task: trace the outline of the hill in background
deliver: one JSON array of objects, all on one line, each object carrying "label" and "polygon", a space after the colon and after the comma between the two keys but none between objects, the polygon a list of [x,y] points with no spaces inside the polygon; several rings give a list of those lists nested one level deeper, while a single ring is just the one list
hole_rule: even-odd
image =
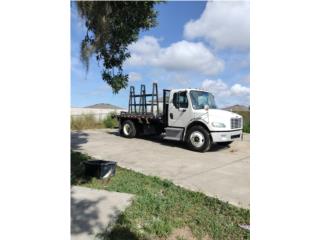
[{"label": "hill in background", "polygon": [[231,106],[228,107],[222,108],[224,110],[236,112],[248,112],[250,111],[249,107],[242,105],[235,105]]},{"label": "hill in background", "polygon": [[122,109],[122,107],[116,106],[111,104],[105,103],[100,103],[96,104],[84,107],[87,108],[102,109]]}]

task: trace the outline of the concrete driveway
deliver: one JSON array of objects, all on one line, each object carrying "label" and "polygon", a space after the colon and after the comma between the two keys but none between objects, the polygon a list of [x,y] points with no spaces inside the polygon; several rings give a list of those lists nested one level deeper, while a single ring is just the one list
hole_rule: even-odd
[{"label": "concrete driveway", "polygon": [[176,184],[188,189],[202,192],[209,196],[216,197],[222,200],[244,208],[249,208],[250,204],[250,135],[245,133],[243,141],[236,141],[228,147],[222,148],[214,145],[209,152],[203,153],[194,152],[185,148],[183,143],[168,141],[157,138],[143,138],[127,139],[119,136],[116,130],[111,130],[102,129],[98,130],[74,131],[71,134],[71,141],[72,149],[78,151],[85,153],[95,158],[100,159],[117,161],[119,166],[131,169],[148,175],[157,176],[164,179],[168,179]]},{"label": "concrete driveway", "polygon": [[132,194],[112,192],[76,186],[71,186],[71,240],[86,240],[95,239],[96,234],[103,234],[116,220],[119,214],[124,211],[126,207],[130,205],[133,198]]}]

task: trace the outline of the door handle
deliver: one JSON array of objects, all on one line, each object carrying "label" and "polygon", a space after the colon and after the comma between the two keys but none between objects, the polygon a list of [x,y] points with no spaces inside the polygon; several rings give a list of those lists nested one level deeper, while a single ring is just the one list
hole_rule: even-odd
[{"label": "door handle", "polygon": [[170,113],[170,119],[173,119],[173,113]]}]

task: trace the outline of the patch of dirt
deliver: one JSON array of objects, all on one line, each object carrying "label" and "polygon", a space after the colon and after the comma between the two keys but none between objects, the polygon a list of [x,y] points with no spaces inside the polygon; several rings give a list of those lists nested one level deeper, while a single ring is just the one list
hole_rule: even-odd
[{"label": "patch of dirt", "polygon": [[239,150],[232,148],[231,147],[230,152],[237,152]]},{"label": "patch of dirt", "polygon": [[[189,227],[185,227],[177,229],[176,229],[166,238],[161,238],[161,240],[197,240],[197,239],[192,233],[192,232]],[[204,240],[210,240],[212,239],[207,236],[201,239]]]}]

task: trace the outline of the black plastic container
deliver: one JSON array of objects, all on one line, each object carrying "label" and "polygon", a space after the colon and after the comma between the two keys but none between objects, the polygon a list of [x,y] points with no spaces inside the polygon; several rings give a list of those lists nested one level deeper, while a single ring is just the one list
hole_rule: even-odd
[{"label": "black plastic container", "polygon": [[94,177],[99,179],[106,178],[112,176],[114,176],[116,171],[116,162],[112,161],[96,160],[89,160],[84,163],[85,165],[85,176],[88,177]]}]

